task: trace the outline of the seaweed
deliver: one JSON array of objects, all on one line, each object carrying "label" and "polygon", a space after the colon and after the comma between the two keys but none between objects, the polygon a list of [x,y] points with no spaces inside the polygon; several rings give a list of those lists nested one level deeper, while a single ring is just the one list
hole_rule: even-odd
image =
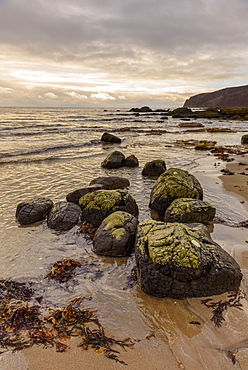
[{"label": "seaweed", "polygon": [[79,224],[78,223],[79,228],[78,233],[83,234],[87,241],[88,240],[93,240],[93,238],[97,230],[98,229],[91,224],[87,222],[83,222]]},{"label": "seaweed", "polygon": [[54,279],[60,282],[65,282],[72,278],[74,271],[76,267],[81,267],[81,263],[77,261],[69,259],[64,259],[62,260],[57,262],[53,264],[50,271],[45,277],[45,278]]},{"label": "seaweed", "polygon": [[125,290],[135,287],[133,286],[137,283],[138,279],[138,271],[137,267],[133,267],[129,276],[127,276],[127,285],[122,289]]},{"label": "seaweed", "polygon": [[29,301],[33,295],[34,293],[33,289],[31,287],[32,283],[20,283],[15,281],[9,280],[0,280],[0,301],[6,299],[12,299],[10,298],[20,299],[24,301]]},{"label": "seaweed", "polygon": [[231,307],[234,307],[240,310],[243,310],[242,305],[240,301],[245,297],[245,293],[240,289],[236,291],[229,294],[228,297],[230,299],[223,301],[222,300],[215,302],[214,303],[212,298],[208,298],[203,300],[201,300],[201,303],[205,305],[207,307],[212,309],[213,317],[212,315],[211,321],[214,322],[215,326],[219,328],[220,326],[221,328],[222,322],[226,320],[225,319],[223,315],[224,311]]}]

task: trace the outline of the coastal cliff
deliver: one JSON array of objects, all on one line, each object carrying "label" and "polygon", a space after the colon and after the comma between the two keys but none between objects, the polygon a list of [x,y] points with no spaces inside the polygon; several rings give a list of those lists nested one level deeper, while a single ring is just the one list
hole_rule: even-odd
[{"label": "coastal cliff", "polygon": [[248,105],[248,84],[243,86],[226,88],[212,92],[208,93],[203,93],[195,95],[186,100],[183,107],[188,107],[192,108],[201,107],[247,107]]}]

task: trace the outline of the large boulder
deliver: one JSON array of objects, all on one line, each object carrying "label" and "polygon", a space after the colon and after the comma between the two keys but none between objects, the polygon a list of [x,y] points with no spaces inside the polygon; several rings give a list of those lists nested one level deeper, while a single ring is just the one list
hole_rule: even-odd
[{"label": "large boulder", "polygon": [[203,190],[199,182],[196,177],[191,174],[187,171],[181,169],[175,168],[170,168],[162,174],[160,176],[156,181],[151,191],[149,207],[152,212],[152,217],[160,220],[164,220],[165,211],[173,201],[178,198],[184,198],[203,199]]},{"label": "large boulder", "polygon": [[118,211],[124,211],[136,216],[138,215],[138,207],[136,202],[134,198],[130,195],[126,189],[118,189],[116,190],[98,190],[94,192],[84,195],[79,201],[80,206],[82,210],[82,220],[87,222],[98,228],[104,219],[112,213]]},{"label": "large boulder", "polygon": [[32,199],[28,201],[22,202],[17,205],[16,214],[16,218],[19,223],[23,225],[26,225],[34,223],[42,220],[46,217],[53,205],[53,201],[47,198],[38,197]]},{"label": "large boulder", "polygon": [[195,224],[187,225],[180,223],[167,223],[150,220],[143,220],[138,227],[135,251],[136,260],[138,268],[138,277],[143,291],[151,295],[159,297],[169,297],[180,299],[191,297],[211,296],[237,290],[243,277],[239,266],[233,258],[216,243],[212,240],[208,231],[207,227],[202,224]]},{"label": "large boulder", "polygon": [[84,188],[78,189],[68,194],[67,194],[66,198],[67,202],[71,202],[77,204],[79,204],[79,199],[86,194],[97,190],[103,189],[105,187],[101,184],[90,184],[90,185]]},{"label": "large boulder", "polygon": [[165,212],[165,216],[164,221],[167,222],[171,222],[194,223],[202,223],[206,224],[210,221],[215,217],[215,208],[211,206],[208,202],[197,199],[183,198],[178,198],[173,201],[170,205]]},{"label": "large boulder", "polygon": [[102,167],[109,169],[114,169],[122,167],[125,157],[123,153],[119,151],[114,151],[107,156],[101,164]]},{"label": "large boulder", "polygon": [[71,202],[62,201],[57,203],[52,207],[47,219],[47,224],[49,228],[59,231],[66,231],[70,229],[77,224],[80,218],[81,212],[81,208],[77,205],[76,204]]},{"label": "large boulder", "polygon": [[111,214],[103,220],[100,226],[97,230],[94,236],[93,241],[93,250],[96,254],[108,256],[113,256],[117,257],[130,255],[134,248],[136,233],[138,223],[138,219],[134,216],[126,212],[118,211]]},{"label": "large boulder", "polygon": [[100,177],[93,179],[90,183],[91,186],[97,186],[97,185],[101,186],[105,189],[111,190],[113,189],[124,188],[130,186],[130,183],[128,179],[122,177],[114,176],[108,176],[106,177]]},{"label": "large boulder", "polygon": [[121,139],[118,137],[112,134],[106,132],[102,135],[101,140],[101,141],[111,143],[121,143]]},{"label": "large boulder", "polygon": [[144,167],[143,166],[142,175],[144,176],[157,178],[163,173],[166,171],[166,165],[164,161],[160,159],[156,160],[154,160],[146,163]]}]

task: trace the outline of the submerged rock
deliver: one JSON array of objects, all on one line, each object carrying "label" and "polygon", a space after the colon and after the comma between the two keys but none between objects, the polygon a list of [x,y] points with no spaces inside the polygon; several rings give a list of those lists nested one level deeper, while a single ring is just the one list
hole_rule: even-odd
[{"label": "submerged rock", "polygon": [[138,227],[135,251],[136,260],[138,268],[139,279],[142,290],[147,293],[159,297],[170,297],[178,299],[193,297],[209,296],[237,290],[241,282],[242,276],[239,266],[233,258],[216,243],[212,240],[206,227],[202,224],[185,225],[181,223],[165,223],[152,220],[143,220]]},{"label": "submerged rock", "polygon": [[165,219],[164,217],[165,222],[172,222],[193,223],[203,223],[205,224],[212,220],[215,216],[215,208],[211,206],[208,202],[197,199],[183,198],[175,199],[167,209],[165,213]]},{"label": "submerged rock", "polygon": [[111,214],[103,220],[100,226],[97,230],[95,235],[93,239],[93,251],[98,254],[108,256],[127,256],[133,251],[134,247],[137,227],[138,223],[138,219],[129,213],[120,211],[118,211]]},{"label": "submerged rock", "polygon": [[180,169],[174,168],[170,168],[162,174],[160,176],[156,181],[151,191],[149,207],[153,211],[152,217],[160,220],[164,220],[165,211],[173,201],[178,198],[184,198],[203,199],[203,190],[199,182],[196,177],[191,174],[187,171]]},{"label": "submerged rock", "polygon": [[128,179],[122,177],[114,176],[109,176],[105,177],[100,177],[93,179],[90,183],[91,186],[95,185],[96,186],[98,185],[104,187],[102,188],[110,190],[114,189],[123,188],[130,186],[130,183]]},{"label": "submerged rock", "polygon": [[110,143],[121,143],[121,139],[118,137],[112,134],[106,132],[102,135],[101,140],[102,141]]},{"label": "submerged rock", "polygon": [[81,212],[81,208],[77,205],[71,202],[68,202],[62,201],[57,203],[52,207],[47,220],[47,224],[49,228],[59,231],[66,231],[70,229],[78,223],[80,216]]},{"label": "submerged rock", "polygon": [[42,220],[46,217],[53,205],[53,201],[47,198],[41,198],[37,197],[32,199],[28,201],[19,203],[16,210],[16,218],[19,223],[23,225],[26,225],[34,223]]},{"label": "submerged rock", "polygon": [[80,206],[82,210],[82,221],[85,221],[91,224],[95,227],[99,227],[103,220],[112,213],[118,211],[122,211],[127,212],[135,216],[139,215],[138,214],[138,207],[136,202],[134,198],[130,195],[126,189],[120,189],[116,190],[100,190],[84,195],[79,201]]},{"label": "submerged rock", "polygon": [[150,177],[154,177],[158,178],[160,175],[166,171],[166,165],[164,161],[160,159],[156,160],[154,160],[146,163],[142,171],[142,175],[145,176]]},{"label": "submerged rock", "polygon": [[125,158],[124,154],[119,151],[115,151],[111,153],[110,153],[104,160],[101,164],[101,166],[105,168],[112,169],[119,168],[123,166],[123,163]]}]

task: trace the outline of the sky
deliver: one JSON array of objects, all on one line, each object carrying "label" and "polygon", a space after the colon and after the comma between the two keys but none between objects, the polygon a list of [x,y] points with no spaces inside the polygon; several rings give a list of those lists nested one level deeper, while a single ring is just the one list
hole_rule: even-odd
[{"label": "sky", "polygon": [[223,88],[248,84],[248,0],[11,0],[0,0],[0,106],[48,106],[89,107],[139,107],[145,105],[155,108],[181,107],[187,98],[198,93],[214,91]]}]

